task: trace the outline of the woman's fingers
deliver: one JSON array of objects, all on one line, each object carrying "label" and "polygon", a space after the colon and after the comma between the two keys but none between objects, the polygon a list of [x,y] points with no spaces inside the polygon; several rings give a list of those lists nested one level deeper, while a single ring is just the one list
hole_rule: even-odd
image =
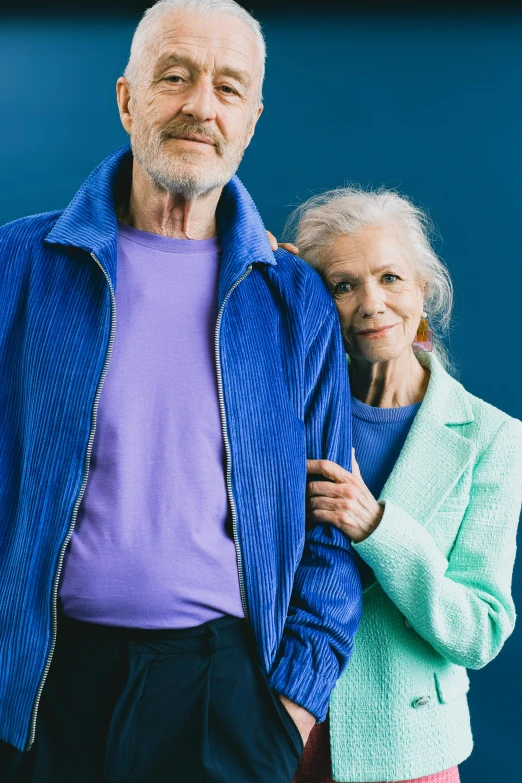
[{"label": "woman's fingers", "polygon": [[275,251],[278,249],[278,245],[277,240],[273,234],[270,231],[266,230],[267,236],[269,240],[270,244],[272,250]]},{"label": "woman's fingers", "polygon": [[278,243],[278,246],[282,248],[295,255],[299,255],[299,249],[294,244],[290,243]]},{"label": "woman's fingers", "polygon": [[269,230],[265,230],[272,250],[275,251],[280,247],[295,255],[299,255],[299,250],[294,244],[290,243],[278,243],[277,239]]},{"label": "woman's fingers", "polygon": [[310,481],[307,485],[307,497],[318,497],[341,498],[351,496],[354,484],[346,482],[341,484],[330,482],[332,481]]},{"label": "woman's fingers", "polygon": [[307,510],[313,510],[336,511],[340,513],[344,513],[348,511],[350,507],[350,498],[329,497],[322,495],[318,496],[314,496],[307,498]]},{"label": "woman's fingers", "polygon": [[357,462],[355,454],[355,448],[352,448],[352,466],[353,474],[361,479],[361,475],[358,463]]},{"label": "woman's fingers", "polygon": [[333,525],[344,532],[348,533],[347,527],[341,515],[332,510],[317,509],[309,511],[307,515],[307,521],[309,525],[312,525],[320,523]]},{"label": "woman's fingers", "polygon": [[328,460],[307,460],[307,474],[310,474],[322,476],[331,481],[337,483],[342,483],[349,482],[351,478],[351,474],[336,463]]}]

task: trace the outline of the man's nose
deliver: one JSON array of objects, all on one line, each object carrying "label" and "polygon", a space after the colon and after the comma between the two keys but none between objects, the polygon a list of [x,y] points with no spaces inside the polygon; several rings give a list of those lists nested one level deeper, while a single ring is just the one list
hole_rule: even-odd
[{"label": "man's nose", "polygon": [[384,293],[379,285],[373,282],[367,282],[359,287],[359,314],[364,317],[369,318],[375,317],[384,313],[386,309],[386,305]]},{"label": "man's nose", "polygon": [[202,122],[216,119],[216,98],[214,90],[214,86],[211,79],[201,76],[192,87],[186,96],[186,100],[181,110],[184,115],[193,117],[197,121]]}]

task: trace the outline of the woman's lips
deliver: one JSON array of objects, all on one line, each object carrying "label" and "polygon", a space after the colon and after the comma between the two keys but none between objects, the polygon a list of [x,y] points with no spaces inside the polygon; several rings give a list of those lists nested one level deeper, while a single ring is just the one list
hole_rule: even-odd
[{"label": "woman's lips", "polygon": [[396,324],[386,326],[379,329],[373,330],[365,330],[357,332],[356,335],[358,337],[363,337],[369,339],[376,339],[385,336]]}]

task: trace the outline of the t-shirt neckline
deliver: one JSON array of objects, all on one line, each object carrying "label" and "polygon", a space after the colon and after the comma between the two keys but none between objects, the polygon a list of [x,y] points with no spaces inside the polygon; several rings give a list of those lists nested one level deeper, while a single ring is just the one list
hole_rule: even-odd
[{"label": "t-shirt neckline", "polygon": [[118,221],[118,230],[119,236],[138,244],[166,252],[187,254],[188,253],[218,253],[221,249],[219,237],[215,237],[199,240],[172,238],[157,234],[140,230]]},{"label": "t-shirt neckline", "polygon": [[414,418],[420,407],[421,403],[414,404],[400,407],[388,408],[383,408],[370,406],[360,401],[352,395],[351,400],[353,417],[354,416],[360,419],[376,423],[380,423],[404,421]]}]

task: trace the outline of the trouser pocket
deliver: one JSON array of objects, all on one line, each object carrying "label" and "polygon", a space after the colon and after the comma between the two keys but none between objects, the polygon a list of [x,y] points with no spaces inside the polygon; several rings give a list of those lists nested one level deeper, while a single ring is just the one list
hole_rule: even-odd
[{"label": "trouser pocket", "polygon": [[267,676],[260,666],[263,679],[266,687],[269,693],[277,715],[284,731],[287,733],[297,752],[300,757],[304,749],[304,744],[299,729],[288,711],[276,692],[272,690],[269,684]]}]

